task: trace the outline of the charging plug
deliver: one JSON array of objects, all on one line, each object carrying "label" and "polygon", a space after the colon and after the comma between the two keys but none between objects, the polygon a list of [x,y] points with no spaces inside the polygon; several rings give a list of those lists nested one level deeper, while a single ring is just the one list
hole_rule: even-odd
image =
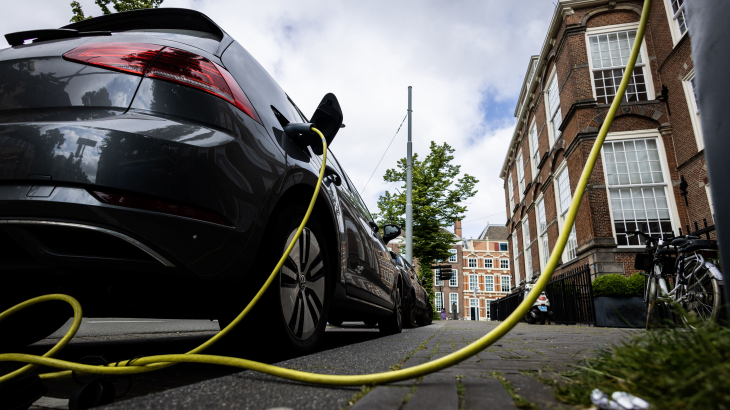
[{"label": "charging plug", "polygon": [[317,143],[321,143],[319,136],[312,130],[313,124],[311,123],[290,123],[284,126],[283,126],[285,134],[300,147],[304,149],[308,146]]}]

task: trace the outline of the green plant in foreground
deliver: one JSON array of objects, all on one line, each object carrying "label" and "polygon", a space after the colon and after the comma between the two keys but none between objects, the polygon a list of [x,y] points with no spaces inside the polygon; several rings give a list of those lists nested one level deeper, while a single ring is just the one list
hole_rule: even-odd
[{"label": "green plant in foreground", "polygon": [[577,370],[564,374],[569,382],[557,388],[556,396],[566,403],[590,406],[590,392],[597,387],[609,395],[616,391],[625,391],[649,401],[656,409],[730,409],[730,330],[711,322],[698,329],[673,329],[649,331],[610,348],[600,350],[596,358],[586,360],[582,366],[576,366]]}]

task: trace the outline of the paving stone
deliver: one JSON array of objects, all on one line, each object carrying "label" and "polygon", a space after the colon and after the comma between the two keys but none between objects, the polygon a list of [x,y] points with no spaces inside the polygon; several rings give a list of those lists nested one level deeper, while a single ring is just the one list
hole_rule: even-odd
[{"label": "paving stone", "polygon": [[551,388],[531,376],[519,374],[516,375],[508,374],[504,376],[512,385],[518,394],[530,402],[534,403],[541,409],[556,409],[571,408],[556,400]]},{"label": "paving stone", "polygon": [[439,372],[425,376],[423,380],[403,408],[403,410],[437,409],[442,410],[458,410],[459,406],[458,393],[456,379],[453,375]]},{"label": "paving stone", "polygon": [[464,394],[464,402],[465,406],[464,410],[473,410],[490,408],[495,409],[511,409],[516,408],[510,395],[496,378],[483,378],[470,376],[462,379],[462,383],[465,389]]},{"label": "paving stone", "polygon": [[386,409],[399,409],[406,395],[411,389],[407,387],[391,387],[379,386],[356,403],[350,410],[363,410]]}]

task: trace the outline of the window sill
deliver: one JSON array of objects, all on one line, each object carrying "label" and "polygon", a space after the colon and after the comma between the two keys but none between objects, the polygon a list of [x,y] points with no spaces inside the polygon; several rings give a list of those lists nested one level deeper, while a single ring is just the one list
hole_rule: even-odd
[{"label": "window sill", "polygon": [[[653,100],[634,101],[630,102],[622,102],[619,107],[628,106],[638,105],[649,104],[658,104],[663,103],[660,101],[655,99]],[[598,104],[594,107],[599,108],[610,108],[612,104],[608,103],[610,104]]]}]

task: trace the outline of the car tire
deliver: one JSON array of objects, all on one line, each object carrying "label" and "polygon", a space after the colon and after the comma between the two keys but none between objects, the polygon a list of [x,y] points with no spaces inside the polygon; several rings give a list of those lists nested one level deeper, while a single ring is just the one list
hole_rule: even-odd
[{"label": "car tire", "polygon": [[396,288],[393,297],[394,302],[393,311],[391,314],[378,322],[380,332],[386,335],[389,335],[401,333],[403,328],[403,306],[402,301],[401,286],[399,282],[396,282]]},{"label": "car tire", "polygon": [[[232,338],[239,341],[245,346],[251,344],[252,330],[256,335],[255,346],[264,350],[283,349],[291,349],[300,354],[312,352],[323,338],[330,308],[329,257],[327,242],[316,215],[312,214],[287,260],[267,291],[245,320],[231,334]],[[252,270],[260,275],[251,286],[260,286],[273,269],[293,237],[306,212],[306,207],[294,204],[288,206],[272,217],[273,223],[268,227],[261,242],[262,248]],[[219,320],[221,328],[228,324],[243,309],[239,304],[238,311],[229,309],[229,315]]]},{"label": "car tire", "polygon": [[427,326],[431,324],[433,320],[433,313],[434,313],[430,307],[430,302],[427,297],[426,304],[426,308],[420,312],[420,313],[417,317],[417,324],[420,326]]},{"label": "car tire", "polygon": [[417,317],[415,295],[411,295],[404,310],[404,327],[409,328],[413,328],[417,326]]}]

